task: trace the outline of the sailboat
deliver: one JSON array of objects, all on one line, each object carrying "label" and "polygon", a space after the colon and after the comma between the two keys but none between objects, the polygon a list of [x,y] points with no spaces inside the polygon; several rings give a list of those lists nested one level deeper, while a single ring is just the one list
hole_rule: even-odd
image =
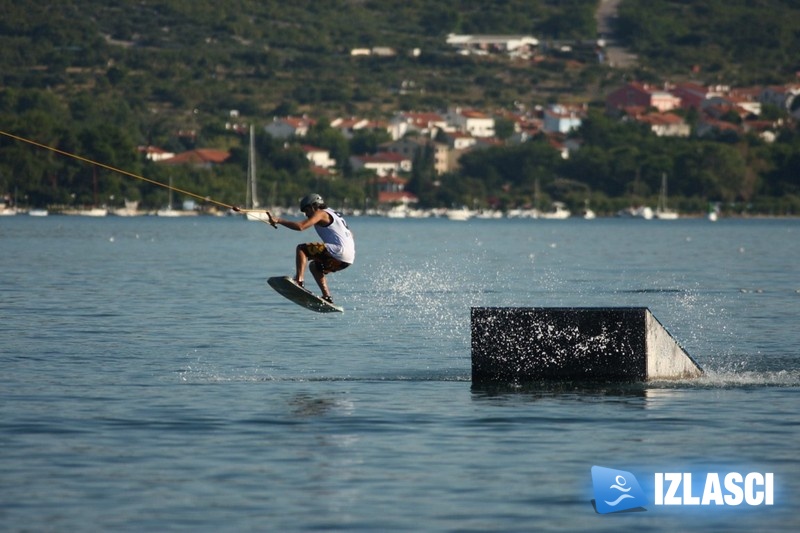
[{"label": "sailboat", "polygon": [[[254,210],[260,207],[259,201],[257,195],[257,186],[256,159],[255,144],[254,127],[251,123],[249,133],[249,153],[247,175],[246,195],[245,208],[248,210]],[[255,221],[268,222],[268,218],[265,212],[250,211],[246,211],[246,220]]]},{"label": "sailboat", "polygon": [[113,215],[125,217],[138,216],[145,214],[144,212],[139,210],[139,201],[133,200],[124,199],[124,207],[118,208],[113,211]]},{"label": "sailboat", "polygon": [[62,213],[66,215],[74,215],[94,217],[105,217],[108,213],[108,209],[105,207],[100,207],[98,204],[98,188],[97,171],[96,167],[93,167],[93,203],[91,207],[87,207],[72,209],[65,209]]},{"label": "sailboat", "polygon": [[596,218],[596,214],[589,206],[589,201],[587,198],[585,201],[585,207],[583,213],[583,218],[586,220],[593,220]]},{"label": "sailboat", "polygon": [[181,212],[173,208],[173,195],[172,176],[169,177],[168,202],[167,207],[157,210],[156,215],[160,217],[176,217],[181,216]]},{"label": "sailboat", "polygon": [[718,203],[714,204],[710,203],[708,212],[707,216],[708,220],[712,222],[716,222],[719,218],[720,206]]},{"label": "sailboat", "polygon": [[667,180],[666,173],[662,173],[662,180],[658,203],[654,216],[659,219],[666,220],[674,220],[680,217],[677,212],[668,208],[667,207]]}]

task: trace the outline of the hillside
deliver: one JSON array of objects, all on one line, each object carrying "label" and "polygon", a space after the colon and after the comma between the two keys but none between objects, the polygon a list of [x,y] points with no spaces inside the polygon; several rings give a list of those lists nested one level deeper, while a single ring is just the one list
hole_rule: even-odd
[{"label": "hillside", "polygon": [[800,18],[800,4],[790,0],[714,0],[692,1],[668,0],[624,0],[619,6],[619,15],[615,28],[619,39],[637,53],[652,76],[663,78],[667,76],[691,76],[709,83],[724,83],[733,85],[774,84],[796,81],[800,66],[800,56],[794,52],[800,45],[800,34],[797,22]]},{"label": "hillside", "polygon": [[[198,108],[212,113],[234,107],[253,113],[270,113],[277,107],[288,107],[379,112],[404,106],[431,107],[456,98],[464,104],[507,102],[525,97],[540,78],[551,79],[547,72],[531,74],[529,66],[459,58],[444,42],[447,33],[517,33],[572,38],[591,38],[594,32],[593,1],[575,0],[556,4],[515,0],[499,4],[486,13],[484,2],[462,1],[458,12],[435,1],[259,2],[174,1],[165,3],[129,1],[110,3],[96,0],[66,1],[52,7],[37,4],[32,6],[3,0],[5,16],[0,24],[3,86],[10,87],[47,87],[65,95],[100,87],[136,104],[174,110]],[[352,48],[390,47],[398,52],[391,59],[351,58]],[[413,83],[416,91],[399,94],[404,81]],[[419,58],[408,57],[413,48],[422,50]],[[566,80],[550,90],[567,90]]]},{"label": "hillside", "polygon": [[[137,144],[154,144],[176,151],[202,145],[239,149],[242,140],[226,133],[225,124],[232,109],[238,110],[243,120],[264,124],[275,115],[307,113],[321,119],[353,114],[380,119],[398,110],[435,110],[458,104],[488,110],[560,102],[597,104],[624,79],[723,81],[728,84],[783,83],[793,79],[800,66],[793,50],[800,49],[800,35],[790,24],[800,16],[795,2],[773,0],[724,2],[717,0],[700,2],[625,0],[620,3],[613,37],[637,56],[637,63],[626,70],[599,63],[593,46],[597,39],[596,0],[512,0],[490,3],[468,0],[453,5],[431,0],[322,2],[306,0],[291,2],[245,0],[216,2],[206,0],[136,1],[67,0],[54,5],[0,1],[0,117],[7,130],[66,147],[126,168],[162,177],[162,170],[148,167],[134,155]],[[0,192],[25,191],[33,201],[62,202],[69,184],[87,202],[91,177],[82,166],[39,157],[3,139],[0,167]],[[463,56],[445,43],[449,33],[533,35],[541,42],[536,57],[511,59],[497,54]],[[214,191],[235,196],[229,189],[241,169],[228,169],[204,183]],[[261,157],[272,158],[259,179],[275,182],[283,178],[272,146],[259,146]],[[125,183],[102,182],[115,197],[149,194]],[[352,49],[392,49],[392,56],[352,56]],[[238,151],[231,163],[245,161]],[[297,170],[284,160],[286,173]]]}]

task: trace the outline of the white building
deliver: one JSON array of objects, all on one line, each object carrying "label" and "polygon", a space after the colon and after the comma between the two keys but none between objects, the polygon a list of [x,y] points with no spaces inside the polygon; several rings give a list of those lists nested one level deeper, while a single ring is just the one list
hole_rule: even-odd
[{"label": "white building", "polygon": [[460,50],[468,53],[483,52],[509,52],[530,51],[539,45],[539,40],[531,36],[525,35],[469,35],[449,34],[446,39],[446,43]]},{"label": "white building", "polygon": [[352,168],[356,171],[364,169],[373,171],[377,176],[383,176],[396,175],[401,172],[410,172],[412,169],[412,161],[407,157],[394,153],[386,152],[382,152],[373,155],[351,156],[350,161]]},{"label": "white building", "polygon": [[176,155],[174,152],[170,152],[155,146],[150,145],[146,146],[139,146],[138,149],[139,152],[145,154],[146,159],[157,162],[172,158]]},{"label": "white building", "polygon": [[314,165],[326,169],[334,167],[336,165],[336,161],[330,157],[330,153],[328,150],[307,145],[303,145],[302,148],[308,160]]},{"label": "white building", "polygon": [[439,130],[447,130],[447,120],[438,113],[426,112],[401,112],[395,114],[389,122],[388,131],[394,141],[400,139],[409,133],[414,133],[433,138]]},{"label": "white building", "polygon": [[543,130],[547,133],[567,133],[573,130],[579,129],[582,124],[582,110],[574,109],[559,105],[554,105],[544,110],[543,117]]},{"label": "white building", "polygon": [[491,137],[495,136],[495,119],[482,112],[473,110],[463,109],[459,107],[448,109],[447,120],[447,124],[459,131],[470,134],[474,137]]}]

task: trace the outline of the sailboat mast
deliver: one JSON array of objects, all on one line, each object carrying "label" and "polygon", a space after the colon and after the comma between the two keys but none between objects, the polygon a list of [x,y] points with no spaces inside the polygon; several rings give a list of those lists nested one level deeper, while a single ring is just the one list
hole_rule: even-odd
[{"label": "sailboat mast", "polygon": [[93,207],[96,207],[98,204],[98,186],[97,173],[96,166],[93,166]]},{"label": "sailboat mast", "polygon": [[247,192],[251,202],[250,206],[253,208],[259,207],[259,202],[257,196],[256,171],[255,143],[254,132],[254,127],[251,123],[250,128],[249,150],[248,169],[248,184],[249,188]]}]

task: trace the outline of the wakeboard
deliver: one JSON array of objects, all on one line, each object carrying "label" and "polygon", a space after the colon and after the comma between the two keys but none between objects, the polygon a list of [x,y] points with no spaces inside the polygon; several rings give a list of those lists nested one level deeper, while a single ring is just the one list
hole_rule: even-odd
[{"label": "wakeboard", "polygon": [[267,282],[274,290],[286,298],[295,303],[310,310],[323,313],[340,312],[344,312],[343,308],[330,303],[322,299],[303,287],[299,286],[291,277],[287,276],[268,277]]}]

